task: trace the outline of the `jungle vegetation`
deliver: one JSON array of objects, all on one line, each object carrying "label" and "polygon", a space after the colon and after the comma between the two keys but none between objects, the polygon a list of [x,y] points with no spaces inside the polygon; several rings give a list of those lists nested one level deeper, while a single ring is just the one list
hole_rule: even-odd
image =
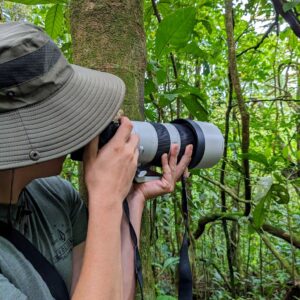
[{"label": "jungle vegetation", "polygon": [[[42,27],[57,43],[70,62],[118,74],[125,80],[128,88],[124,110],[131,118],[157,122],[168,122],[176,118],[189,118],[215,123],[225,136],[225,148],[222,160],[212,169],[192,170],[188,180],[190,220],[190,254],[194,283],[194,299],[300,299],[300,42],[300,0],[263,0],[259,1],[227,0],[110,0],[16,0],[1,2],[0,22],[26,20]],[[171,300],[177,298],[177,276],[178,256],[184,228],[182,222],[180,184],[173,194],[148,201],[144,219],[145,224],[142,234],[142,243],[144,263],[146,299]],[[62,175],[84,194],[80,178],[80,167],[68,159]],[[104,33],[110,30],[111,41]]]}]

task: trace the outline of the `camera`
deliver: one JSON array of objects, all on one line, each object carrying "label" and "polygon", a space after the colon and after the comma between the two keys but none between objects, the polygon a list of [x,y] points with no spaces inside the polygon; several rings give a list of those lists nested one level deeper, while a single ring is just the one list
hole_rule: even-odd
[{"label": "camera", "polygon": [[[178,161],[183,156],[186,146],[193,143],[193,153],[189,168],[207,168],[211,167],[217,163],[223,155],[224,145],[224,138],[218,127],[211,123],[191,120],[189,119],[177,119],[169,123],[155,123],[136,121],[132,121],[133,125],[132,132],[138,134],[140,139],[139,146],[140,151],[138,160],[140,169],[147,168],[151,166],[161,166],[161,156],[165,153],[169,153],[171,145],[175,143],[179,145],[179,150]],[[99,143],[99,148],[106,143],[113,137],[119,126],[119,122],[111,122],[105,130],[100,134]],[[82,161],[83,149],[80,149],[70,155],[73,160]]]}]

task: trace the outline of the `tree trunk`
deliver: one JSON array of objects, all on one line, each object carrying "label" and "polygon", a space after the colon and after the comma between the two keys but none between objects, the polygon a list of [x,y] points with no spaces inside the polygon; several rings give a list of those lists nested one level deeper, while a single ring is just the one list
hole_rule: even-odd
[{"label": "tree trunk", "polygon": [[[145,59],[145,37],[143,23],[143,1],[129,0],[71,0],[71,29],[73,41],[73,52],[74,63],[82,66],[115,74],[123,79],[127,88],[125,100],[122,108],[124,112],[130,119],[139,120],[143,118],[144,73],[146,64]],[[151,268],[150,245],[150,237],[149,214],[146,209],[144,216],[141,240],[141,248],[146,250],[142,252],[144,269],[145,299],[154,299],[155,295],[154,282]]]}]

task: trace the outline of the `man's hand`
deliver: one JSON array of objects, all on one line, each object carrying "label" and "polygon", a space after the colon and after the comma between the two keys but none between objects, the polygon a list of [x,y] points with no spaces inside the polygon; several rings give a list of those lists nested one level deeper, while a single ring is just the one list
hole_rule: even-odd
[{"label": "man's hand", "polygon": [[161,179],[147,182],[140,184],[134,184],[128,196],[129,199],[136,198],[143,200],[145,200],[166,194],[174,191],[175,185],[176,183],[187,170],[187,168],[191,160],[192,155],[193,147],[192,145],[188,145],[185,150],[185,152],[178,164],[177,163],[179,148],[178,144],[172,144],[169,156],[167,154],[163,154],[162,159],[162,165],[163,175]]},{"label": "man's hand", "polygon": [[[125,199],[130,189],[137,168],[138,150],[138,145],[139,139],[137,135],[132,133],[132,124],[127,117],[122,117],[120,126],[113,138],[98,151],[98,138],[96,138],[86,147],[84,155],[85,175],[86,183],[91,201],[91,196],[94,194],[98,194],[110,196],[110,199],[118,199],[118,201]],[[107,201],[105,198],[103,201]]]},{"label": "man's hand", "polygon": [[[138,240],[140,236],[141,221],[145,200],[165,194],[173,191],[176,183],[180,178],[182,174],[186,171],[191,159],[192,153],[192,145],[186,146],[185,153],[177,165],[178,149],[178,145],[172,145],[169,156],[165,153],[162,157],[162,163],[163,175],[161,179],[140,184],[134,184],[127,198],[130,210],[130,214],[131,222],[135,230]],[[128,224],[126,218],[123,216],[121,228],[122,234],[122,257],[123,277],[124,299],[134,299],[135,289],[134,257],[134,251],[132,245]]]}]

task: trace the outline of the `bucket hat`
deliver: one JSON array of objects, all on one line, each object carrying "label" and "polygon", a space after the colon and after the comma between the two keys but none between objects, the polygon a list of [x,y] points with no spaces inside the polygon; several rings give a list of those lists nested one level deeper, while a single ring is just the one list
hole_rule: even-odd
[{"label": "bucket hat", "polygon": [[85,68],[75,65],[69,64],[55,43],[39,28],[28,23],[12,23],[0,24],[0,170],[26,166],[60,157],[70,153],[84,146],[102,131],[113,119],[117,113],[123,101],[125,92],[125,86],[122,80],[114,75]]}]

